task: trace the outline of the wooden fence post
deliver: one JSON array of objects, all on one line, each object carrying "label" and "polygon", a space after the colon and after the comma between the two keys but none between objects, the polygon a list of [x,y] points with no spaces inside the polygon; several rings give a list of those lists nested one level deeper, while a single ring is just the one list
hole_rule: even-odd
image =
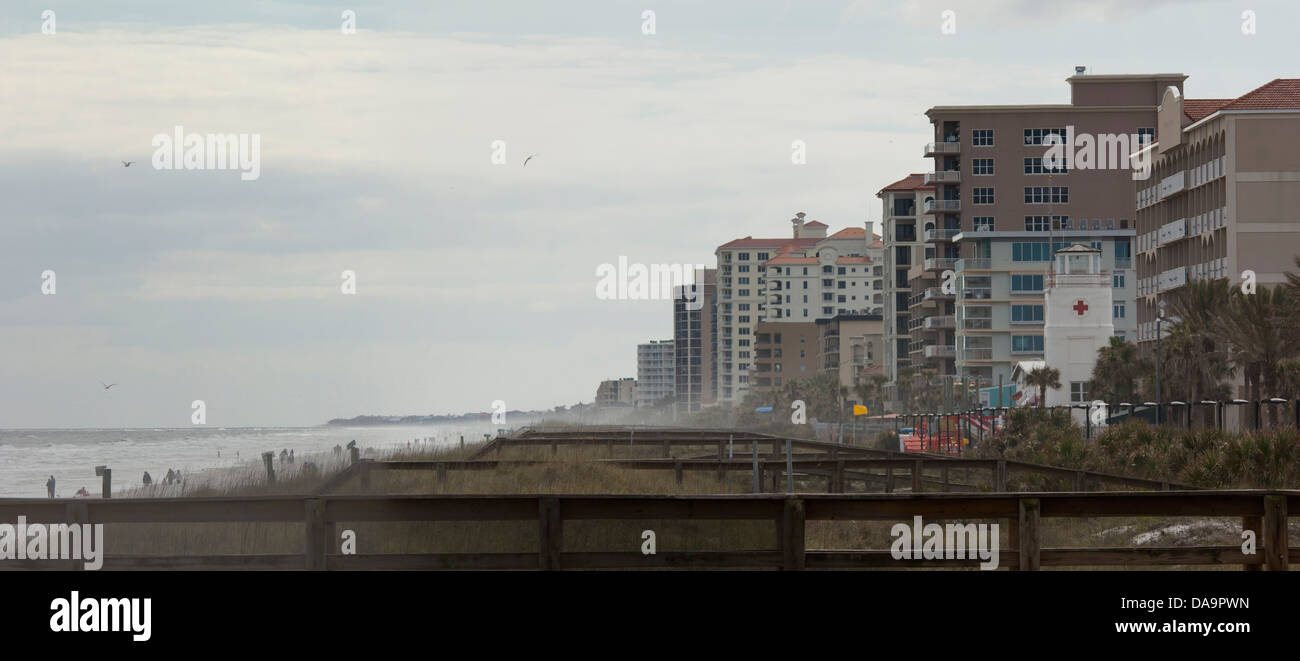
[{"label": "wooden fence post", "polygon": [[[1263,529],[1261,516],[1244,516],[1242,519],[1242,527],[1243,531],[1253,531],[1256,541],[1256,558],[1264,559],[1260,552],[1263,542]],[[1243,564],[1242,569],[1245,571],[1261,571],[1263,568],[1263,562],[1258,563]]]},{"label": "wooden fence post", "polygon": [[1073,490],[1076,492],[1080,492],[1084,491],[1085,479],[1085,473],[1082,471],[1075,471],[1073,478]]},{"label": "wooden fence post", "polygon": [[1000,493],[1007,492],[1007,465],[1005,460],[998,460],[996,464],[994,483],[994,491]]},{"label": "wooden fence post", "polygon": [[[354,465],[360,461],[360,449],[357,447],[353,447],[349,449],[350,463]],[[270,462],[272,456],[272,452],[267,452],[262,455],[267,462],[268,471],[272,470]]]},{"label": "wooden fence post", "polygon": [[102,477],[101,498],[111,499],[111,476],[112,472],[110,468],[101,465],[95,467],[95,474]]},{"label": "wooden fence post", "polygon": [[752,493],[760,493],[762,488],[762,482],[758,459],[758,455],[757,442],[751,444],[753,452],[752,477],[753,485]]},{"label": "wooden fence post", "polygon": [[556,440],[552,440],[550,446],[551,451],[551,455],[553,456],[557,455],[558,451],[558,444]]},{"label": "wooden fence post", "polygon": [[843,493],[845,490],[844,478],[845,464],[844,460],[837,460],[835,466],[832,476],[832,487],[831,491],[834,493]]},{"label": "wooden fence post", "polygon": [[324,500],[319,499],[306,499],[305,504],[305,569],[312,571],[324,571],[326,567],[326,551],[328,542],[326,532]]},{"label": "wooden fence post", "polygon": [[1263,535],[1262,539],[1265,551],[1264,556],[1269,571],[1287,571],[1289,565],[1288,550],[1287,511],[1286,495],[1267,495],[1264,499]]},{"label": "wooden fence post", "polygon": [[912,493],[921,493],[924,491],[923,476],[923,460],[914,460],[912,471]]},{"label": "wooden fence post", "polygon": [[886,474],[885,493],[892,493],[894,485],[893,466],[889,465],[886,469]]},{"label": "wooden fence post", "polygon": [[539,501],[539,570],[558,570],[561,566],[561,554],[563,547],[563,537],[562,522],[559,498],[554,496],[542,496]]},{"label": "wooden fence post", "polygon": [[683,482],[683,463],[680,461],[676,461],[674,464],[674,468],[675,478],[676,484],[681,485]]},{"label": "wooden fence post", "polygon": [[666,438],[662,443],[662,458],[669,458],[671,453],[670,452],[670,443]]},{"label": "wooden fence post", "polygon": [[1041,508],[1040,500],[1035,498],[1027,498],[1018,500],[1019,506],[1018,528],[1019,566],[1020,570],[1040,570],[1040,536],[1039,523]]},{"label": "wooden fence post", "polygon": [[447,478],[447,469],[445,464],[439,463],[437,466],[436,475],[436,479],[439,484],[444,483]]},{"label": "wooden fence post", "polygon": [[949,469],[947,465],[943,465],[941,468],[942,486],[942,490],[946,493],[950,491],[949,476]]},{"label": "wooden fence post", "polygon": [[805,509],[804,500],[797,498],[786,498],[784,502],[782,518],[779,523],[781,534],[784,570],[801,570],[805,568],[806,545],[805,536]]}]

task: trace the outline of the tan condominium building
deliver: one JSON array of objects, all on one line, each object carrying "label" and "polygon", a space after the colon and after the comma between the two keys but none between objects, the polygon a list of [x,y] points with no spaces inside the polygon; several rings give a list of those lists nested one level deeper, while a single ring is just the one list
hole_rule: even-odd
[{"label": "tan condominium building", "polygon": [[597,407],[614,407],[625,406],[630,407],[635,405],[636,397],[636,379],[629,377],[617,379],[605,380],[600,383],[596,392],[595,403]]},{"label": "tan condominium building", "polygon": [[1136,182],[1138,331],[1140,342],[1155,344],[1159,301],[1193,280],[1224,278],[1241,283],[1244,271],[1253,271],[1258,286],[1271,286],[1285,281],[1284,273],[1295,270],[1294,260],[1300,253],[1300,79],[1276,79],[1234,99],[1185,99],[1179,87],[1163,89],[1155,144],[1147,148],[1154,166],[1149,180]]},{"label": "tan condominium building", "polygon": [[856,384],[882,372],[882,353],[883,339],[880,314],[838,314],[815,322],[787,322],[765,321],[757,325],[755,339],[755,367],[751,376],[751,391],[762,393],[779,392],[791,382],[809,379],[820,373],[829,373],[848,393],[845,402],[857,402]]},{"label": "tan condominium building", "polygon": [[1132,287],[1133,185],[1132,151],[1156,133],[1157,109],[1166,88],[1182,89],[1183,74],[1088,75],[1081,66],[1068,79],[1070,103],[1037,105],[935,106],[926,111],[934,130],[934,142],[925,146],[924,155],[934,159],[934,170],[922,177],[922,184],[934,186],[933,197],[921,205],[917,233],[924,245],[924,255],[909,268],[909,355],[913,368],[927,369],[942,377],[973,379],[980,386],[995,386],[999,379],[1008,381],[1016,362],[1043,358],[1043,283],[1056,250],[1079,242],[1099,250],[1116,287],[1114,314],[1127,316]]}]

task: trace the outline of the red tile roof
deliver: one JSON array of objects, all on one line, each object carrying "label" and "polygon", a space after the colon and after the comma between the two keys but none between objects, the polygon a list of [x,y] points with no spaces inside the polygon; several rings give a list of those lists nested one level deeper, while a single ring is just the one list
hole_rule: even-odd
[{"label": "red tile roof", "polygon": [[788,254],[782,254],[766,261],[764,264],[816,264],[820,262],[816,257],[798,257]]},{"label": "red tile roof", "polygon": [[1224,110],[1290,109],[1300,109],[1300,79],[1283,79],[1279,78],[1269,82],[1237,98],[1220,109]]},{"label": "red tile roof", "polygon": [[904,178],[889,185],[881,189],[877,194],[878,196],[882,194],[886,191],[929,190],[931,190],[935,187],[925,185],[923,175],[918,173],[913,173]]},{"label": "red tile roof", "polygon": [[1183,109],[1184,113],[1190,120],[1194,122],[1216,111],[1234,99],[1185,99],[1183,103]]},{"label": "red tile roof", "polygon": [[781,248],[789,245],[793,245],[801,247],[811,246],[823,239],[811,238],[800,239],[784,238],[773,238],[755,239],[751,235],[743,238],[733,240],[718,247],[721,248]]},{"label": "red tile roof", "polygon": [[1185,99],[1183,103],[1184,114],[1194,122],[1221,110],[1260,110],[1283,109],[1300,109],[1300,79],[1284,79],[1279,78],[1271,81],[1235,99]]},{"label": "red tile roof", "polygon": [[866,231],[864,228],[849,227],[839,231],[829,236],[830,239],[865,239]]},{"label": "red tile roof", "polygon": [[829,227],[825,224],[815,220],[804,224],[804,227]]}]

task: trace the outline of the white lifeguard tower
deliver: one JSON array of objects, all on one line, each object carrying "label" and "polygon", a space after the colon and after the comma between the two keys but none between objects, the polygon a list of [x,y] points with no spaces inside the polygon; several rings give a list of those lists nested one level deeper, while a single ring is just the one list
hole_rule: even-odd
[{"label": "white lifeguard tower", "polygon": [[[1061,388],[1047,390],[1046,405],[1051,406],[1092,403],[1093,397],[1088,386],[1099,349],[1107,345],[1114,333],[1112,299],[1112,284],[1110,274],[1101,270],[1101,251],[1083,244],[1075,244],[1055,252],[1053,267],[1045,290],[1044,359],[1046,366],[1060,370]],[[1074,411],[1079,422],[1083,423],[1084,410]]]}]

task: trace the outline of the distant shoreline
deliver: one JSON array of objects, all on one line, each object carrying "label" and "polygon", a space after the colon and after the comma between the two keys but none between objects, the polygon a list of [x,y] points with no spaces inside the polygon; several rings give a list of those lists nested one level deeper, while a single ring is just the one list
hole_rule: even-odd
[{"label": "distant shoreline", "polygon": [[[482,413],[470,413],[458,415],[429,415],[391,416],[363,415],[345,419],[339,418],[329,420],[325,425],[351,427],[356,426],[419,425],[465,423],[491,423],[493,414],[489,412]],[[532,420],[541,419],[546,413],[539,411],[508,411],[504,414],[512,421],[521,419]]]}]

